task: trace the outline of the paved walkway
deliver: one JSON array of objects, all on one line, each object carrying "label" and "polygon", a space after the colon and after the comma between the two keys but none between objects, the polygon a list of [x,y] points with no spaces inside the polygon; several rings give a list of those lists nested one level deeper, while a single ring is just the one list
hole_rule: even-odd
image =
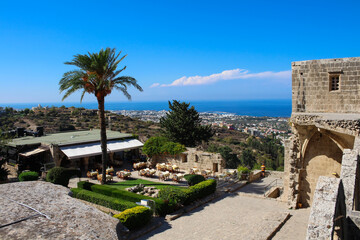
[{"label": "paved walkway", "polygon": [[173,221],[164,223],[161,227],[139,239],[231,239],[266,239],[272,232],[287,216],[288,210],[285,204],[274,200],[249,197],[234,193],[226,195],[222,198],[209,203]]},{"label": "paved walkway", "polygon": [[[269,176],[270,177],[262,178],[247,185],[239,190],[239,192],[251,194],[262,195],[263,197],[265,187],[269,185],[270,183],[272,186],[276,186],[273,184],[277,184],[277,186],[282,186],[283,184],[283,180],[278,178],[276,178]],[[277,182],[274,181],[276,180]]]},{"label": "paved walkway", "polygon": [[289,211],[291,215],[290,219],[286,222],[279,232],[277,232],[273,239],[274,240],[278,240],[289,239],[290,235],[292,240],[301,240],[305,239],[306,235],[308,222],[310,213],[310,208],[305,208],[307,209],[289,210]]}]

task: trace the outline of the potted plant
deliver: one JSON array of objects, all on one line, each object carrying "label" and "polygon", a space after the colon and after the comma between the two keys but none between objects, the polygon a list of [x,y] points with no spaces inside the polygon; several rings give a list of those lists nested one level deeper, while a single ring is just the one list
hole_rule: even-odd
[{"label": "potted plant", "polygon": [[241,180],[247,180],[249,175],[250,171],[247,167],[241,166],[239,166],[237,170],[238,170],[238,178]]}]

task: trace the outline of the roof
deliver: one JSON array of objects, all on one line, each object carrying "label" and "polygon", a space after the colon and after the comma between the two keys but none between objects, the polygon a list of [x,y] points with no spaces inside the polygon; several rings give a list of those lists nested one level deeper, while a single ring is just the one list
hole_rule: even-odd
[{"label": "roof", "polygon": [[[100,129],[93,129],[95,130],[83,131],[76,131],[48,134],[40,137],[36,137],[30,136],[20,138],[16,138],[7,144],[11,146],[24,145],[38,144],[40,143],[48,145],[52,144],[63,145],[83,143],[91,142],[100,141]],[[107,130],[106,132],[108,140],[112,140],[131,137],[131,134],[122,133],[115,131]]]},{"label": "roof", "polygon": [[41,146],[33,150],[28,151],[23,153],[19,153],[19,155],[26,157],[27,157],[41,153],[49,150],[49,147],[45,146]]},{"label": "roof", "polygon": [[[65,146],[60,148],[63,153],[70,159],[100,155],[102,151],[101,148],[101,144],[99,143],[90,143],[86,144],[71,146]],[[128,140],[118,141],[108,141],[107,146],[108,153],[111,152],[116,152],[121,151],[138,148],[143,146],[143,145],[139,140],[133,139],[126,139]]]}]

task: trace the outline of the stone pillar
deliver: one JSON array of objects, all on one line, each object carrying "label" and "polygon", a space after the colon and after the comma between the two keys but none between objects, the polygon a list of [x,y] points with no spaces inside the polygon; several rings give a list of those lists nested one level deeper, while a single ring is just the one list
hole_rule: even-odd
[{"label": "stone pillar", "polygon": [[114,161],[114,152],[110,152],[109,155],[110,164],[111,163],[115,162]]},{"label": "stone pillar", "polygon": [[50,152],[54,161],[55,165],[55,166],[59,166],[61,165],[60,152],[58,145],[52,144],[50,146]]},{"label": "stone pillar", "polygon": [[345,201],[346,205],[347,212],[349,212],[354,209],[353,208],[355,195],[356,177],[358,162],[358,149],[351,150],[349,149],[344,149],[342,160],[341,172],[340,177],[342,180],[344,188]]},{"label": "stone pillar", "polygon": [[306,239],[333,239],[333,234],[336,230],[335,225],[339,226],[336,219],[339,215],[339,219],[343,219],[340,205],[339,204],[344,200],[338,197],[341,196],[341,180],[338,178],[334,178],[330,177],[320,176],[315,190],[313,203],[311,208],[308,226]]},{"label": "stone pillar", "polygon": [[295,134],[289,139],[285,141],[284,174],[284,196],[283,200],[287,202],[290,208],[296,208],[298,194],[299,182],[298,184],[299,176],[298,170],[297,168],[297,164],[300,160],[301,155],[300,154],[300,145],[297,134]]},{"label": "stone pillar", "polygon": [[89,157],[84,157],[83,160],[84,158],[83,162],[84,160],[83,164],[84,162],[84,168],[85,174],[88,170],[89,161]]}]

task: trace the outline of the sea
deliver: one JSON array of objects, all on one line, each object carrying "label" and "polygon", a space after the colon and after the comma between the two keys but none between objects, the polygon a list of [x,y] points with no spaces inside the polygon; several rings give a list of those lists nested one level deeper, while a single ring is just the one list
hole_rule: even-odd
[{"label": "sea", "polygon": [[[195,107],[195,109],[199,112],[227,113],[244,116],[256,116],[261,117],[265,116],[270,117],[290,117],[291,113],[291,99],[285,99],[275,100],[243,100],[221,101],[189,101],[190,105]],[[130,101],[126,102],[105,102],[105,110],[155,110],[153,111],[169,110],[169,106],[168,101],[145,102]],[[50,107],[54,106],[57,107],[63,106],[68,107],[74,106],[75,107],[82,107],[88,109],[97,109],[98,106],[96,102],[61,102],[56,103],[48,102],[49,103],[44,102],[42,103],[0,103],[0,107],[11,107],[15,109],[20,110],[27,108],[37,107],[39,104],[43,107],[47,106]]]}]

